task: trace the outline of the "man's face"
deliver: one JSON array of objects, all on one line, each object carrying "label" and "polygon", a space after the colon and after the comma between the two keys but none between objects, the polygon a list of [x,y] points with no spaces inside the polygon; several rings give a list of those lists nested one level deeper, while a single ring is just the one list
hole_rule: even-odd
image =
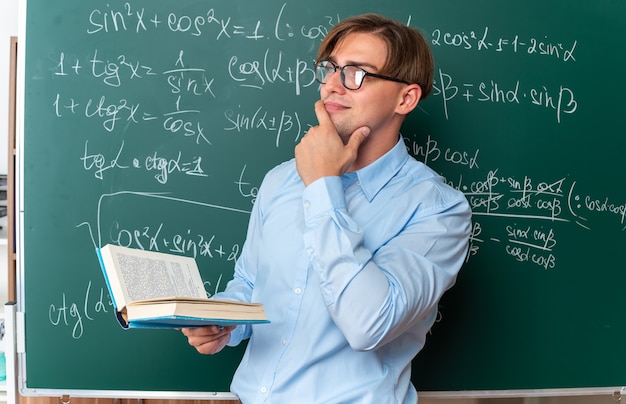
[{"label": "man's face", "polygon": [[[367,76],[359,90],[348,90],[341,83],[340,72],[337,71],[327,77],[321,88],[321,98],[340,136],[346,142],[353,131],[362,126],[368,126],[371,130],[370,138],[376,136],[377,132],[384,131],[393,117],[396,106],[400,100],[402,84]],[[338,66],[356,65],[371,73],[380,73],[386,60],[387,54],[387,48],[385,42],[373,34],[359,33],[354,33],[348,35],[341,40],[328,59]]]}]

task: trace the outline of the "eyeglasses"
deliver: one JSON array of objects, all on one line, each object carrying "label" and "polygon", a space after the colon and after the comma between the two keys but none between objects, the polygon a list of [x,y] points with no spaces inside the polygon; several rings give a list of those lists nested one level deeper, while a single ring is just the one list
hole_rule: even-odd
[{"label": "eyeglasses", "polygon": [[365,77],[369,76],[377,78],[401,83],[410,84],[409,82],[396,78],[391,77],[368,72],[358,66],[352,65],[338,66],[332,62],[324,60],[315,63],[315,69],[316,79],[320,84],[324,84],[327,77],[340,69],[340,77],[342,85],[347,89],[352,90],[358,90],[362,85]]}]

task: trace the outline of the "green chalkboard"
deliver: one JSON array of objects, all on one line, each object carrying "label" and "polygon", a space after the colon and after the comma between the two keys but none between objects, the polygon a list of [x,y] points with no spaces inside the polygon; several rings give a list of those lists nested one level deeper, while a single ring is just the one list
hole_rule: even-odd
[{"label": "green chalkboard", "polygon": [[406,122],[403,132],[409,149],[465,193],[474,211],[470,256],[454,288],[442,299],[439,319],[423,351],[414,362],[414,382],[420,391],[454,392],[609,388],[626,384],[625,309],[626,186],[623,165],[626,143],[624,117],[626,26],[626,2],[616,0],[438,1],[411,0],[281,1],[62,1],[28,0],[20,52],[24,60],[23,122],[19,145],[19,311],[24,313],[25,353],[20,356],[22,389],[26,394],[53,391],[99,396],[106,394],[147,396],[152,393],[226,392],[243,350],[229,349],[215,356],[198,355],[178,331],[123,331],[116,323],[94,250],[106,242],[195,256],[210,294],[224,288],[244,240],[247,221],[263,174],[272,166],[293,156],[293,147],[315,120],[312,105],[319,93],[310,68],[322,36],[340,19],[363,12],[380,12],[421,29],[430,40],[436,59],[435,89]]}]

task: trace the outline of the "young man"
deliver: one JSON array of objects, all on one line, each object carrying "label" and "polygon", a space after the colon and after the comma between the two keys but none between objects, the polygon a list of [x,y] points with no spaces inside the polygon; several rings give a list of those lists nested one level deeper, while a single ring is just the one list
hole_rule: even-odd
[{"label": "young man", "polygon": [[211,354],[249,338],[248,346],[231,386],[243,403],[417,403],[417,393],[410,380],[411,361],[424,345],[426,335],[436,319],[439,298],[453,284],[466,255],[472,215],[463,194],[446,185],[443,179],[423,164],[410,157],[399,132],[403,120],[432,89],[433,60],[427,43],[418,31],[378,15],[370,14],[346,19],[335,26],[323,40],[317,56],[316,70],[322,97],[314,106],[319,125],[311,128],[295,149],[295,158],[272,169],[262,183],[252,214],[242,254],[236,265],[234,278],[217,298],[263,303],[271,324],[238,327],[183,329],[189,343],[202,353]]}]

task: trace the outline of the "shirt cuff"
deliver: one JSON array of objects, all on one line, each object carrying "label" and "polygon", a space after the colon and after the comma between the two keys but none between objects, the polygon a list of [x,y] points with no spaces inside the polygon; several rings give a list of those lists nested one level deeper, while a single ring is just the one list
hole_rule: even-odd
[{"label": "shirt cuff", "polygon": [[250,326],[245,324],[244,325],[240,325],[238,326],[231,332],[229,342],[225,345],[233,347],[236,346],[240,344],[242,340],[246,339],[246,335],[247,329]]}]

